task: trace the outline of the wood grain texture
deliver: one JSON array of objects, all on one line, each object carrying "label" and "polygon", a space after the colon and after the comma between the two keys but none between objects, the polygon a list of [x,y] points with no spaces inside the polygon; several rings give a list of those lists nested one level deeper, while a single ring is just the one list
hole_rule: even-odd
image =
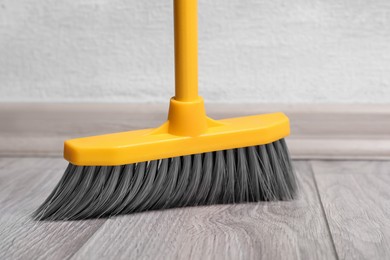
[{"label": "wood grain texture", "polygon": [[320,194],[336,249],[340,259],[389,259],[390,255],[390,162],[361,161],[357,162],[314,161],[313,167]]},{"label": "wood grain texture", "polygon": [[141,213],[109,219],[81,249],[76,253],[72,259],[216,259],[334,259],[335,255],[316,191],[310,167],[304,162],[294,163],[298,171],[301,192],[299,200],[288,202],[275,202],[231,205],[208,206],[166,210]]},{"label": "wood grain texture", "polygon": [[32,220],[31,214],[52,190],[58,181],[64,171],[66,164],[63,159],[15,158],[1,158],[0,164],[0,259],[66,259],[73,255],[106,220],[93,220],[74,222],[38,222]]},{"label": "wood grain texture", "polygon": [[[210,116],[217,119],[278,111],[284,111],[290,117],[292,133],[287,140],[293,158],[312,159],[390,159],[390,105],[300,105],[228,104],[210,104],[205,106]],[[6,122],[0,125],[0,156],[61,156],[64,140],[71,138],[153,127],[157,126],[164,122],[168,105],[146,104],[60,104],[40,103],[36,104],[10,103],[2,103],[0,107],[0,122]]]}]

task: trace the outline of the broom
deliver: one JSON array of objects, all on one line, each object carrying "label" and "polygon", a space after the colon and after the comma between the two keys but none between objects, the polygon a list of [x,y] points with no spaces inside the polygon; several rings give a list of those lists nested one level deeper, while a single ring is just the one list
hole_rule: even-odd
[{"label": "broom", "polygon": [[296,180],[286,144],[283,138],[290,134],[289,119],[282,113],[275,113],[220,120],[214,120],[206,116],[203,98],[198,96],[197,19],[197,0],[174,0],[175,58],[175,95],[170,101],[168,120],[158,128],[125,132],[68,140],[64,144],[64,158],[70,162],[61,180],[46,200],[33,214],[37,220],[70,220],[105,217],[143,211],[189,206],[293,199],[297,188]]}]

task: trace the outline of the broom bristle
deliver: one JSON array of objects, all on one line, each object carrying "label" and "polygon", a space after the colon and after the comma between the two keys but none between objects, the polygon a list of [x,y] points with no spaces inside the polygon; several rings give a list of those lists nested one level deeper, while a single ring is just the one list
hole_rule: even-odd
[{"label": "broom bristle", "polygon": [[105,217],[143,211],[189,206],[262,201],[283,200],[290,200],[294,198],[297,188],[297,183],[285,141],[281,139],[272,143],[264,145],[198,154],[118,166],[77,166],[69,164],[61,180],[51,194],[35,213],[35,218],[39,220],[70,220]]}]

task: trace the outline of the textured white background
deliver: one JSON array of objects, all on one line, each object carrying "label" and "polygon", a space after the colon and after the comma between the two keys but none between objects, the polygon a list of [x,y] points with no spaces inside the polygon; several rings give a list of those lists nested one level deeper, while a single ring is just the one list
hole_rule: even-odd
[{"label": "textured white background", "polygon": [[[206,100],[215,102],[352,103],[390,103],[390,0],[381,0],[199,0],[199,42],[200,82],[201,94]],[[0,101],[37,101],[166,102],[173,93],[173,35],[172,0],[82,0],[72,1],[38,0],[0,0]]]}]

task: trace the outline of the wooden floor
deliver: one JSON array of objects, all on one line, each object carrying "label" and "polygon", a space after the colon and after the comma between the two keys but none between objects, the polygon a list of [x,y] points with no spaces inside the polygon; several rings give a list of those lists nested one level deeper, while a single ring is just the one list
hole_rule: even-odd
[{"label": "wooden floor", "polygon": [[46,197],[58,181],[66,165],[65,161],[59,158],[0,158],[0,259],[390,259],[390,161],[294,161],[300,184],[300,197],[295,201],[197,207],[141,213],[109,219],[63,222],[36,222],[31,219],[30,214]]}]

